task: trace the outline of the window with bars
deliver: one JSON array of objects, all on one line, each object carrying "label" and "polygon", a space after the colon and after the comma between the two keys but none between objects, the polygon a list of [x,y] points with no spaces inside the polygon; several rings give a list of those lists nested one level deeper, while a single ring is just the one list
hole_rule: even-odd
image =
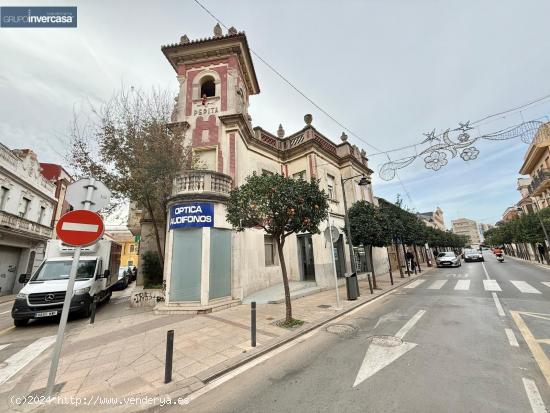
[{"label": "window with bars", "polygon": [[264,235],[264,239],[265,261],[265,266],[269,266],[278,265],[276,245],[275,241],[273,237],[269,235]]}]

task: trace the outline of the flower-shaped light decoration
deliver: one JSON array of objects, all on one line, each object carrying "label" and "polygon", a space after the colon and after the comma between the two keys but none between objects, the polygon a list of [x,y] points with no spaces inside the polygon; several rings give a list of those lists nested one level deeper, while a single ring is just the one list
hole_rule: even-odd
[{"label": "flower-shaped light decoration", "polygon": [[447,156],[445,152],[437,151],[437,150],[432,152],[424,158],[426,168],[436,171],[448,163]]},{"label": "flower-shaped light decoration", "polygon": [[457,137],[460,142],[465,142],[469,140],[470,139],[470,135],[468,133],[464,132],[460,134],[459,133],[458,137]]},{"label": "flower-shaped light decoration", "polygon": [[461,158],[465,161],[473,160],[476,159],[479,154],[479,150],[475,147],[471,146],[473,147],[468,147],[463,150],[460,155]]}]

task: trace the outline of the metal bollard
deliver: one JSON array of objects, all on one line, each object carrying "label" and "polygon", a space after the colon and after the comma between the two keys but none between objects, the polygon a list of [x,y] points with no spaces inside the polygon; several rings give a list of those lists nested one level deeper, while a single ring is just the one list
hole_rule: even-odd
[{"label": "metal bollard", "polygon": [[91,308],[90,324],[94,324],[95,320],[96,308],[96,300],[94,299],[92,303]]},{"label": "metal bollard", "polygon": [[174,334],[174,330],[169,330],[167,333],[166,355],[165,364],[165,377],[164,382],[165,384],[171,382],[172,378],[172,372],[173,352]]},{"label": "metal bollard", "polygon": [[251,345],[252,347],[256,347],[256,302],[251,302]]}]

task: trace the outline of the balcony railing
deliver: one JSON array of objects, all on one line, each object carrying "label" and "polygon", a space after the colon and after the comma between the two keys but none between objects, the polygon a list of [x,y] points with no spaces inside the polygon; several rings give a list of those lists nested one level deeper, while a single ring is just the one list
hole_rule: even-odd
[{"label": "balcony railing", "polygon": [[228,196],[232,186],[232,178],[225,174],[212,171],[188,171],[184,172],[175,178],[172,191],[172,195],[189,194],[195,194],[212,193],[220,195]]},{"label": "balcony railing", "polygon": [[0,228],[6,228],[11,231],[18,232],[34,238],[48,239],[52,237],[52,228],[26,219],[0,210]]},{"label": "balcony railing", "polygon": [[528,188],[530,196],[535,196],[540,194],[545,190],[550,188],[550,169],[543,169],[538,172],[532,176],[532,181]]}]

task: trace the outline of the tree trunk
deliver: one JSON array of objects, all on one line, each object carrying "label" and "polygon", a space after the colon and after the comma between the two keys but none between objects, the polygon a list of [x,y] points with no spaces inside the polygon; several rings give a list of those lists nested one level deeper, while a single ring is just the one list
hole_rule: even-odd
[{"label": "tree trunk", "polygon": [[157,246],[157,250],[159,257],[160,264],[163,275],[164,275],[164,255],[162,249],[158,227],[158,226],[150,200],[147,197],[147,206],[148,212],[151,218],[155,234],[156,242]]},{"label": "tree trunk", "polygon": [[401,243],[404,254],[405,263],[408,276],[410,277],[410,273],[409,264],[406,255],[406,251],[405,244],[403,243]]},{"label": "tree trunk", "polygon": [[284,238],[282,239],[278,236],[275,237],[281,268],[282,273],[284,290],[285,294],[285,301],[286,309],[285,322],[289,324],[292,320],[292,311],[290,295],[289,284],[288,280],[286,264],[283,252]]},{"label": "tree trunk", "polygon": [[[413,247],[416,259],[416,263],[418,267],[418,270],[421,274],[422,271],[420,265],[419,257],[418,254],[416,245],[413,245]],[[416,274],[416,269],[415,272]]]},{"label": "tree trunk", "polygon": [[389,272],[391,283],[392,286],[393,284],[393,278],[392,269],[390,253],[389,252],[388,247],[386,247],[388,260],[389,268]]},{"label": "tree trunk", "polygon": [[376,278],[375,272],[375,268],[372,251],[373,249],[372,245],[369,245],[369,253],[371,266],[372,272],[373,288],[376,289],[377,289]]},{"label": "tree trunk", "polygon": [[401,262],[399,253],[398,244],[394,244],[396,253],[397,263],[398,261],[398,266],[401,278],[404,278],[404,275]]}]

